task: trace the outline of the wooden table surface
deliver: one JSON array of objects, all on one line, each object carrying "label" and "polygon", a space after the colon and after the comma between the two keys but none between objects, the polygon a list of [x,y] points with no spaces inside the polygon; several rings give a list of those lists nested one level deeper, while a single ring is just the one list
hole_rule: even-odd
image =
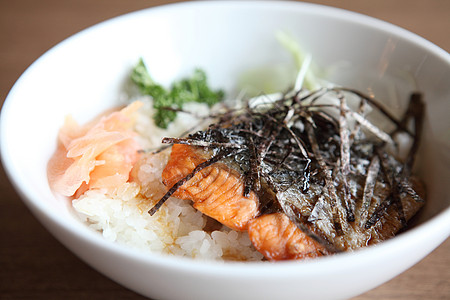
[{"label": "wooden table surface", "polygon": [[[21,201],[1,169],[0,178],[0,299],[47,299],[146,299],[110,280],[97,272],[76,257],[51,236],[37,221]],[[87,27],[112,17],[143,8],[178,1],[114,0],[0,0],[0,99],[3,103],[9,90],[20,75],[30,64],[47,50],[62,40]],[[450,0],[379,0],[375,1],[363,0],[316,0],[311,2],[338,7],[366,14],[398,25],[422,36],[446,50],[450,51]],[[370,299],[450,299],[450,238],[422,261],[396,278],[375,289],[355,298],[359,300]]]}]

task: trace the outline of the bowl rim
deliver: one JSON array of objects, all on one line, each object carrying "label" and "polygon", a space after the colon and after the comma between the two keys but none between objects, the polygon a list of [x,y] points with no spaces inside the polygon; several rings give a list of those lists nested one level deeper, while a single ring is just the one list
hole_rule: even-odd
[{"label": "bowl rim", "polygon": [[[24,202],[39,219],[46,218],[55,225],[89,243],[106,251],[111,251],[119,255],[154,265],[164,266],[164,268],[182,269],[204,273],[217,273],[218,269],[223,274],[250,274],[264,277],[267,272],[281,276],[287,269],[299,273],[323,272],[326,268],[337,269],[350,263],[362,262],[373,257],[388,253],[392,247],[398,247],[406,243],[413,236],[419,234],[424,235],[437,226],[444,229],[448,238],[450,231],[450,206],[436,215],[431,219],[397,236],[378,245],[309,261],[293,261],[279,262],[275,264],[264,262],[228,262],[224,263],[208,260],[198,260],[171,255],[164,255],[157,253],[148,253],[128,248],[115,242],[108,241],[99,234],[88,229],[75,230],[72,226],[68,225],[62,216],[44,209],[39,200],[30,189],[21,187],[21,180],[17,175],[6,144],[8,116],[8,112],[15,96],[15,92],[30,73],[55,51],[86,33],[97,30],[117,22],[124,22],[140,14],[151,14],[166,10],[180,10],[188,8],[209,7],[233,7],[237,8],[252,7],[271,9],[300,10],[308,12],[313,12],[339,19],[349,19],[354,23],[367,25],[409,41],[439,57],[450,65],[450,54],[441,48],[416,34],[391,23],[365,15],[339,8],[311,3],[272,0],[274,1],[195,1],[167,4],[143,9],[128,13],[100,22],[81,31],[63,40],[48,50],[29,66],[14,84],[7,96],[0,113],[0,150],[1,160],[10,181]],[[298,268],[298,264],[302,264],[302,268]],[[306,267],[313,264],[314,268]],[[265,272],[260,272],[264,268]]]}]

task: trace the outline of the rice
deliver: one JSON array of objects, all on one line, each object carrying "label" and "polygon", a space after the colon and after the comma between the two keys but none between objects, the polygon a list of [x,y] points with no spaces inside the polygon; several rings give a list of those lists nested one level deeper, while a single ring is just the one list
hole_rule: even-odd
[{"label": "rice", "polygon": [[[142,251],[154,253],[169,254],[199,259],[218,260],[235,260],[258,261],[263,259],[263,255],[256,250],[251,243],[247,232],[236,232],[224,226],[216,224],[209,218],[193,208],[190,202],[172,197],[151,217],[147,211],[164,195],[166,189],[161,180],[162,171],[168,160],[170,149],[155,154],[147,153],[143,154],[132,170],[130,181],[112,191],[98,189],[88,190],[77,199],[73,200],[73,206],[79,217],[90,228],[101,233],[105,239]],[[135,130],[139,135],[138,140],[144,149],[154,149],[160,146],[161,138],[165,136],[178,136],[200,121],[196,116],[189,114],[184,114],[180,116],[165,130],[156,127],[151,117],[153,110],[150,99],[139,99],[145,103],[139,112],[136,121]],[[210,109],[204,104],[191,103],[186,108],[202,115],[206,115]]]}]

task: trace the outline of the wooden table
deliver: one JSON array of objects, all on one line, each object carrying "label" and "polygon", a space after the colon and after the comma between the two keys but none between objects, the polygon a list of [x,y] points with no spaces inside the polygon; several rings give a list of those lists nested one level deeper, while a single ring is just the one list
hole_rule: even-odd
[{"label": "wooden table", "polygon": [[[0,299],[145,299],[113,282],[86,265],[54,239],[36,220],[22,203],[1,169],[0,174]],[[139,9],[178,1],[114,0],[15,0],[0,0],[0,98],[3,103],[8,91],[20,75],[30,64],[47,50],[63,39],[89,26],[112,17]],[[450,0],[379,0],[375,1],[351,0],[316,0],[311,2],[339,7],[376,17],[403,27],[424,37],[446,50],[450,51]],[[422,261],[391,281],[354,299],[450,299],[450,238]]]}]

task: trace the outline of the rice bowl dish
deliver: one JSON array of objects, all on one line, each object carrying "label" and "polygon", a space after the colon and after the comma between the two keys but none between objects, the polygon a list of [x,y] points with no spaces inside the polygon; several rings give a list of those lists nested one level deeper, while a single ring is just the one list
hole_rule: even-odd
[{"label": "rice bowl dish", "polygon": [[[223,90],[210,90],[205,72],[197,68],[192,76],[174,83],[167,89],[154,81],[142,58],[131,73],[131,80],[147,98],[135,101],[121,109],[107,113],[84,125],[80,125],[68,115],[58,135],[58,146],[48,165],[49,185],[55,193],[71,198],[74,209],[90,227],[100,232],[109,240],[151,252],[172,254],[190,257],[249,261],[262,259],[262,254],[267,260],[307,259],[353,250],[388,239],[407,227],[407,222],[422,208],[426,198],[426,189],[420,179],[414,175],[415,157],[420,145],[425,107],[420,92],[412,92],[407,108],[398,108],[404,116],[395,116],[377,100],[358,91],[339,86],[317,77],[311,69],[311,54],[304,56],[299,45],[288,35],[279,33],[279,40],[292,54],[297,67],[297,78],[286,85],[289,91],[268,94],[268,90],[249,75],[258,96],[247,99],[224,99]],[[394,126],[389,132],[388,125],[378,126],[384,118]],[[179,200],[193,201],[193,207],[187,206]],[[248,84],[243,83],[243,91],[249,90]],[[388,99],[383,102],[400,102],[395,99]],[[171,143],[171,147],[164,147],[161,143]]]},{"label": "rice bowl dish", "polygon": [[[447,128],[445,104],[449,91],[444,79],[436,81],[431,78],[448,78],[449,57],[447,53],[418,37],[396,27],[359,15],[318,6],[278,2],[273,4],[231,3],[212,2],[178,5],[140,12],[104,23],[66,41],[39,60],[24,74],[10,94],[2,112],[2,158],[9,175],[30,208],[49,230],[70,249],[91,265],[114,280],[148,297],[197,299],[217,297],[273,298],[282,295],[288,297],[298,295],[299,288],[306,297],[318,299],[340,299],[357,295],[395,276],[425,256],[448,236],[449,200],[444,186],[448,178],[446,132]],[[172,199],[160,207],[158,212],[171,226],[150,225],[147,212],[153,205],[139,202],[134,184],[130,183],[117,190],[121,199],[104,198],[104,194],[91,191],[73,204],[82,214],[74,216],[72,203],[52,193],[46,178],[47,163],[57,146],[55,138],[66,115],[73,114],[80,124],[85,124],[106,110],[124,104],[121,93],[126,86],[125,80],[137,58],[144,55],[161,83],[168,85],[175,78],[179,78],[198,66],[204,67],[214,88],[235,91],[238,74],[267,62],[273,65],[291,59],[275,49],[277,45],[267,33],[290,27],[307,50],[314,54],[314,61],[325,67],[341,59],[358,66],[355,73],[349,68],[339,80],[340,85],[364,90],[374,77],[397,78],[400,95],[412,91],[403,84],[411,82],[409,77],[396,77],[398,69],[413,71],[417,85],[423,93],[427,108],[423,146],[417,168],[427,187],[427,203],[410,229],[389,241],[361,250],[303,262],[283,262],[277,263],[241,262],[217,263],[217,259],[241,260],[234,252],[244,253],[245,260],[262,260],[261,254],[253,249],[247,234],[227,230],[207,235],[199,231],[207,222],[186,200]],[[16,115],[33,121],[32,111],[40,111],[51,106],[52,118],[37,122],[39,128],[21,128]],[[247,25],[229,29],[241,34],[216,36],[230,15],[237,17],[246,14]],[[365,69],[376,70],[386,42],[392,46],[387,69],[368,78],[361,75]],[[165,28],[160,32],[153,32],[152,42],[140,39],[129,33],[143,26]],[[159,174],[168,157],[162,157],[164,163],[145,156],[146,165],[139,173]],[[242,44],[250,33],[255,41],[243,50],[220,51],[224,44]],[[322,47],[324,39],[317,40],[318,34],[328,36],[337,49],[331,54]],[[368,47],[365,52],[347,48],[349,42],[355,38]],[[147,219],[132,218],[136,223],[126,225],[121,215],[140,215],[139,206]],[[326,31],[329,26],[347,35],[339,35],[339,43]],[[114,69],[101,75],[85,73],[88,66],[97,70]],[[197,26],[193,20],[200,20],[215,24],[212,19],[218,21],[217,26]],[[85,61],[68,60],[74,48]],[[142,252],[151,244],[155,251],[176,255],[164,255]],[[300,24],[307,19],[315,31],[302,30]],[[62,65],[71,70],[69,78],[61,79]],[[163,184],[151,176],[145,176],[146,184]],[[25,151],[28,144],[39,145],[35,154]],[[131,240],[139,251],[121,245]],[[71,89],[69,82],[76,82],[85,89]],[[30,157],[27,169],[18,157]],[[191,4],[197,8],[194,15],[185,11]],[[91,47],[107,33],[102,46]],[[210,55],[205,46],[210,43],[216,45]],[[269,14],[275,21],[257,23],[260,18],[268,19]],[[74,90],[62,100],[60,96],[64,90]],[[162,48],[152,47],[155,40],[161,41]],[[257,289],[270,282],[275,288]],[[178,216],[184,219],[182,227],[177,227]],[[121,47],[117,47],[117,38],[122,38]],[[90,225],[90,229],[80,222],[80,218]],[[161,134],[177,137],[175,132]],[[194,38],[200,29],[202,38]],[[110,209],[108,217],[100,214]],[[173,22],[173,26],[156,26]],[[183,259],[181,255],[200,259]],[[243,62],[238,66],[229,62]],[[250,24],[261,24],[257,29]],[[25,100],[38,97],[39,101]],[[379,90],[372,86],[376,96]],[[30,112],[21,109],[26,105]],[[7,130],[14,127],[14,134]]]}]

